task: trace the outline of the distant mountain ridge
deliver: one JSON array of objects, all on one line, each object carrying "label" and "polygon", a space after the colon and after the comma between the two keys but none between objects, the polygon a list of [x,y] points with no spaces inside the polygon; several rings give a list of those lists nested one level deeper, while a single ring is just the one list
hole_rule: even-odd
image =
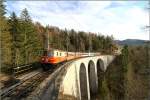
[{"label": "distant mountain ridge", "polygon": [[147,41],[148,43],[148,40],[144,40],[136,39],[127,39],[125,40],[115,40],[115,44],[116,43],[120,45],[144,45]]}]

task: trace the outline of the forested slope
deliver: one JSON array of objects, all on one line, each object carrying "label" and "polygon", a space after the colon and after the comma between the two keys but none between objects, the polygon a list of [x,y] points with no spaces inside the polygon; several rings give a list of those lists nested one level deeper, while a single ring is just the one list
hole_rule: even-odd
[{"label": "forested slope", "polygon": [[124,48],[121,55],[117,56],[115,60],[109,65],[107,70],[105,73],[104,79],[102,82],[102,84],[100,89],[101,93],[97,97],[101,100],[149,100],[150,98],[150,59],[149,61],[150,54],[149,50],[148,45],[144,45],[142,46],[129,46],[131,47],[125,46]]}]

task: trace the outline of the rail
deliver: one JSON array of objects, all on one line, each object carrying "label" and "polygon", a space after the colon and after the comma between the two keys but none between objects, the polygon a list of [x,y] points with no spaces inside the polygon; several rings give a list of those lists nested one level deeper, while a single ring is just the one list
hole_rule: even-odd
[{"label": "rail", "polygon": [[18,83],[17,83],[14,85],[6,89],[2,90],[1,89],[0,95],[1,97],[5,97],[5,96],[13,91],[14,91],[14,89],[18,86],[22,84],[29,79],[34,77],[40,73],[37,73],[35,74],[34,75],[29,77],[29,78],[23,80]]}]

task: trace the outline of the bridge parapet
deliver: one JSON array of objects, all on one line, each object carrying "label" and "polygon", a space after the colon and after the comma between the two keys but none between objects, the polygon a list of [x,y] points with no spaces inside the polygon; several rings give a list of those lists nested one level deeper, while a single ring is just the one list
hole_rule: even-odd
[{"label": "bridge parapet", "polygon": [[97,93],[98,87],[98,77],[101,76],[97,73],[101,71],[104,72],[106,71],[107,67],[112,61],[115,57],[116,56],[108,55],[102,55],[100,56],[88,57],[79,59],[75,61],[68,67],[66,75],[64,77],[59,93],[59,99],[63,99],[61,97],[66,98],[70,97],[82,100],[83,99],[90,100],[91,96],[91,94],[93,94]]}]

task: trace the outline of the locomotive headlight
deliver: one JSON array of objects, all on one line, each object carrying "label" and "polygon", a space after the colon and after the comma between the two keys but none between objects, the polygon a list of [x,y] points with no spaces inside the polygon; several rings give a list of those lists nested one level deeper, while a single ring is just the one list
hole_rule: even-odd
[{"label": "locomotive headlight", "polygon": [[44,58],[40,59],[43,61],[44,61]]}]

